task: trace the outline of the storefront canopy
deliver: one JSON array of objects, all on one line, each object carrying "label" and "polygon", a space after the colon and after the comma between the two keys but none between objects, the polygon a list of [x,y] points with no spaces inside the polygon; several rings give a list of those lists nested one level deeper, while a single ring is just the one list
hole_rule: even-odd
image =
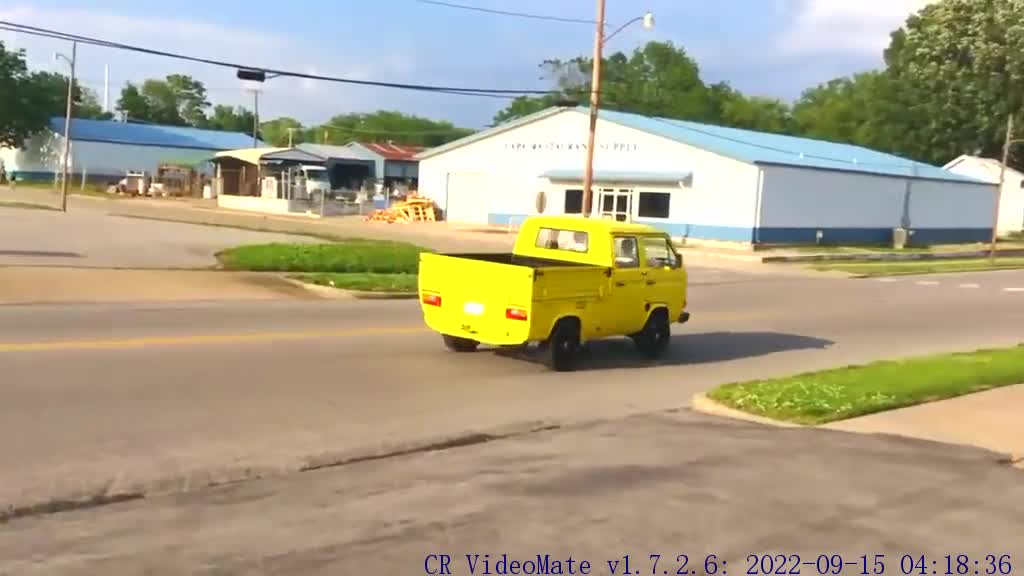
[{"label": "storefront canopy", "polygon": [[217,153],[214,159],[231,158],[250,164],[257,165],[263,163],[294,162],[316,164],[323,164],[323,158],[296,148],[251,148],[249,149],[230,150]]},{"label": "storefront canopy", "polygon": [[[633,183],[638,184],[658,184],[677,185],[682,182],[688,181],[692,176],[692,171],[669,171],[663,172],[594,170],[593,175],[593,182]],[[568,182],[582,182],[584,178],[584,169],[557,169],[545,172],[539,176],[553,181]]]}]

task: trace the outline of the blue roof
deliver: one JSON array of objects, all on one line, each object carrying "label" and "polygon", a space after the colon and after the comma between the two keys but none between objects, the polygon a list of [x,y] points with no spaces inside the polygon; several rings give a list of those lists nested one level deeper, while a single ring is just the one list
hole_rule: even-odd
[{"label": "blue roof", "polygon": [[[745,130],[672,119],[652,117],[615,111],[601,110],[600,118],[745,162],[856,172],[881,175],[975,183],[980,180],[953,173],[942,168],[857,146],[791,136]],[[589,113],[587,107],[577,107],[578,112]]]},{"label": "blue roof", "polygon": [[[77,140],[135,145],[219,151],[254,147],[252,135],[239,132],[229,132],[185,127],[121,122],[117,121],[82,119],[74,118],[71,123],[71,140]],[[50,119],[50,129],[63,135],[65,121],[63,117],[55,117]],[[261,140],[257,147],[267,146]]]}]

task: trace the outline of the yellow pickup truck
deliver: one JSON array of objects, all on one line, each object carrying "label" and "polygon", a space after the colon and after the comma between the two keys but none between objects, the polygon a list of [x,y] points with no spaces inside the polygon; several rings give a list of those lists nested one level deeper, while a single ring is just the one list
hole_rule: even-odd
[{"label": "yellow pickup truck", "polygon": [[480,343],[507,348],[538,343],[550,368],[559,372],[574,369],[582,346],[588,341],[615,336],[630,336],[642,353],[654,358],[662,354],[669,343],[671,322],[687,322],[687,275],[682,258],[675,250],[668,235],[654,227],[608,220],[558,216],[537,216],[526,219],[520,228],[512,253],[488,254],[446,254],[424,253],[420,255],[418,285],[421,306],[427,326],[441,334],[448,349],[462,353],[476,350]]}]

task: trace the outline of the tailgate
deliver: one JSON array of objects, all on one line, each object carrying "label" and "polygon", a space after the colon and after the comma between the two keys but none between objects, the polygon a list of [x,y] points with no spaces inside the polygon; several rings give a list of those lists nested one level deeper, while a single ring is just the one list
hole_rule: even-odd
[{"label": "tailgate", "polygon": [[440,333],[470,338],[486,344],[509,345],[523,343],[528,339],[530,324],[529,320],[534,277],[534,271],[530,267],[441,254],[421,253],[418,279],[421,305],[427,325]]}]

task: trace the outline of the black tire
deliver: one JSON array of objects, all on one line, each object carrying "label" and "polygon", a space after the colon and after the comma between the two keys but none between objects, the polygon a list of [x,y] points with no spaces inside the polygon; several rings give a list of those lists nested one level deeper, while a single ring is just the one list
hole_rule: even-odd
[{"label": "black tire", "polygon": [[446,347],[450,350],[456,352],[472,352],[476,350],[479,345],[479,342],[471,339],[464,338],[443,334],[442,337]]},{"label": "black tire", "polygon": [[671,330],[667,312],[662,308],[653,312],[649,317],[643,329],[631,337],[643,355],[649,358],[657,358],[663,355],[667,348],[671,337]]},{"label": "black tire", "polygon": [[577,322],[570,320],[562,320],[556,326],[551,335],[547,344],[547,363],[549,368],[557,372],[571,371],[576,368],[580,346],[580,328]]}]

